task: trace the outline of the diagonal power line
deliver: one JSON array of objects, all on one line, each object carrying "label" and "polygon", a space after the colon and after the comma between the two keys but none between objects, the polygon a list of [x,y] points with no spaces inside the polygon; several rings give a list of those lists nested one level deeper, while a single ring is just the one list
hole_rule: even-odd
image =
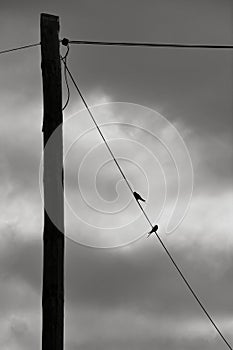
[{"label": "diagonal power line", "polygon": [[[62,61],[65,67],[65,69],[68,73],[71,79],[81,98],[94,123],[105,144],[113,159],[121,174],[130,190],[133,194],[133,190],[131,187],[129,182],[123,172],[111,149],[108,144],[104,136],[95,119],[89,107],[84,98],[82,93],[72,75],[68,67],[67,66],[66,60],[62,58]],[[149,222],[152,227],[154,226]]]},{"label": "diagonal power line", "polygon": [[[220,45],[198,44],[189,44],[167,43],[157,43],[135,42],[119,42],[97,41],[69,40],[65,38],[61,40],[62,44],[68,47],[68,44],[90,45],[105,46],[130,47],[165,48],[209,49],[225,49],[223,50],[233,49],[233,45]],[[70,94],[66,74],[67,71],[83,102],[93,121],[108,150],[121,174],[134,197],[133,190],[122,169],[114,155],[106,140],[93,115],[81,91],[67,66],[67,58],[69,47],[65,56],[61,58],[65,68],[65,78],[66,84],[68,91],[68,96],[67,101],[63,109],[66,107],[69,101]],[[160,237],[157,232],[155,232],[156,236],[167,255],[182,279],[197,302],[215,329],[219,335],[228,347],[231,350],[233,349],[220,330],[213,319],[205,308],[202,303],[178,265]],[[25,49],[41,45],[38,43],[34,43],[10,49],[0,51],[0,54],[2,54]],[[139,202],[136,200],[137,203],[145,218],[148,222],[152,228],[154,227],[145,211]]]},{"label": "diagonal power line", "polygon": [[[184,275],[180,268],[175,261],[172,255],[156,231],[155,233],[157,238],[162,247],[165,251],[171,262],[184,282],[191,293],[201,308],[204,313],[207,317],[221,338],[230,350],[233,350],[233,349],[216,324],[215,322],[206,309],[195,292],[187,279]],[[93,121],[100,135],[104,142],[114,161],[121,174],[130,190],[134,197],[133,191],[123,171],[120,166],[107,142],[91,111],[80,89],[67,65],[67,60],[61,57],[61,59],[64,65],[65,70],[67,70],[68,74],[74,85],[85,106]],[[136,199],[136,201],[140,208],[143,214],[150,225],[153,229],[153,225],[145,211],[139,202]]]}]

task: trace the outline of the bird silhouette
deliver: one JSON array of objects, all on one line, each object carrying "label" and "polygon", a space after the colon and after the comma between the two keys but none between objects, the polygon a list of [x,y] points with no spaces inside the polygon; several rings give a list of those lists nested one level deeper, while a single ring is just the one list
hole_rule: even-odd
[{"label": "bird silhouette", "polygon": [[149,233],[148,234],[147,238],[149,238],[149,237],[153,232],[156,233],[157,233],[158,227],[158,225],[157,225],[153,226],[153,227]]},{"label": "bird silhouette", "polygon": [[141,201],[145,202],[145,199],[144,199],[140,196],[141,195],[136,192],[133,192],[134,196],[137,201],[141,200]]}]

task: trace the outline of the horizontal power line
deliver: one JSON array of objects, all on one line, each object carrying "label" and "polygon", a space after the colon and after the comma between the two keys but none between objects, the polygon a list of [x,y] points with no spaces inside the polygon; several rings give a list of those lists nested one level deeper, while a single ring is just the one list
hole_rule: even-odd
[{"label": "horizontal power line", "polygon": [[[89,45],[102,46],[135,47],[168,48],[183,48],[216,49],[233,49],[233,45],[220,45],[198,44],[189,44],[167,43],[159,43],[137,42],[117,42],[99,41],[77,40],[69,40],[65,38],[61,41],[66,47],[69,43],[70,44]],[[37,46],[38,46],[42,43],[38,43],[30,44],[22,46],[4,50],[0,51],[0,54],[3,54],[11,52],[25,49]]]},{"label": "horizontal power line", "polygon": [[0,51],[0,54],[3,54],[11,52],[20,50],[29,48],[33,47],[38,46],[40,45],[40,41],[39,43],[30,44],[14,48],[4,50]]},{"label": "horizontal power line", "polygon": [[168,43],[159,43],[137,42],[120,42],[98,41],[76,40],[69,40],[65,38],[61,41],[63,43],[62,44],[66,46],[69,44],[89,45],[104,46],[114,46],[135,47],[166,48],[175,48],[206,49],[233,49],[233,45],[223,45],[201,44],[190,44]]}]

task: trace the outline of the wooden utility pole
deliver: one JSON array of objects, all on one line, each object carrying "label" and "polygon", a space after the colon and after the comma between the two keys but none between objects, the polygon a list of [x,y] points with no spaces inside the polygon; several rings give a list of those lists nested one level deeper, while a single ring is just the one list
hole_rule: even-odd
[{"label": "wooden utility pole", "polygon": [[[41,61],[43,89],[44,112],[43,119],[44,155],[44,224],[43,247],[43,280],[42,303],[42,350],[63,350],[64,328],[64,202],[63,183],[63,145],[62,124],[63,120],[62,113],[62,97],[61,68],[59,48],[59,17],[46,14],[41,14]],[[51,145],[46,149],[50,138],[56,128],[57,129],[56,134]]]}]

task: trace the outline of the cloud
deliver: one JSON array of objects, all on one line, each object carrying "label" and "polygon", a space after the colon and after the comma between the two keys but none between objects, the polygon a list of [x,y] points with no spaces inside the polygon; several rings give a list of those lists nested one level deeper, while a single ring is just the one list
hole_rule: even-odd
[{"label": "cloud", "polygon": [[[34,280],[36,277],[32,275],[33,271],[32,266],[33,266],[34,258],[28,256],[28,250],[25,251],[26,255],[20,257],[20,253],[18,253],[16,248],[14,251],[15,255],[11,254],[10,253],[8,248],[8,255],[5,255],[5,259],[3,258],[3,254],[1,250],[1,270],[0,281],[1,285],[0,298],[0,348],[6,350],[15,350],[32,349],[35,345],[39,346],[40,342],[41,324],[40,313],[41,308],[40,291],[37,286],[35,290]],[[25,264],[26,260],[29,265]]]},{"label": "cloud", "polygon": [[[232,264],[232,137],[231,133],[232,113],[232,64],[231,53],[227,51],[155,50],[140,49],[83,47],[72,46],[69,57],[69,66],[89,104],[116,100],[138,103],[158,110],[177,127],[187,144],[193,160],[195,175],[195,187],[189,214],[174,235],[164,236],[162,222],[159,232],[182,270],[225,336],[232,342]],[[222,343],[179,277],[155,237],[120,249],[98,250],[85,248],[66,239],[66,344],[68,350],[130,349],[192,350],[203,349],[220,350]],[[42,207],[38,184],[38,171],[42,146],[42,105],[40,56],[39,47],[1,57],[0,175],[1,179],[0,252],[1,283],[0,298],[0,347],[4,350],[29,350],[40,347],[41,325]],[[1,22],[1,41],[3,49],[39,41],[39,12],[59,13],[61,22],[61,38],[65,36],[71,39],[184,42],[225,44],[232,41],[232,15],[230,2],[226,0],[221,2],[205,0],[193,2],[156,1],[145,6],[135,1],[120,2],[100,1],[96,4],[90,1],[62,3],[37,2],[32,7],[27,0],[19,3],[9,1],[2,3]],[[98,176],[98,189],[103,198],[113,200],[118,194],[127,196],[125,187],[114,187],[119,178],[113,176],[113,170],[107,167]],[[140,131],[116,128],[107,132],[108,136],[130,134],[134,140],[149,144],[151,140]],[[77,236],[101,237],[102,232],[70,222]],[[151,171],[152,165],[142,150],[137,149],[137,155],[128,144],[128,155]],[[124,163],[131,180],[135,182],[142,192],[146,191],[144,180],[134,167]],[[76,92],[72,90],[70,105],[65,113],[65,118],[80,108]],[[132,120],[139,120],[151,130],[159,126],[134,113]],[[77,151],[84,155],[90,143],[90,137]],[[159,184],[152,180],[151,190],[158,195]],[[114,149],[124,154],[126,146],[122,143]],[[113,115],[117,121],[124,121],[125,114]],[[91,119],[84,124],[77,123],[76,127],[92,126]],[[146,228],[140,222],[136,229],[141,232]],[[161,152],[164,167],[170,166]],[[168,180],[174,185],[174,171]],[[171,200],[176,186],[171,187]],[[85,182],[85,190],[90,189]]]},{"label": "cloud", "polygon": [[[110,251],[96,250],[81,247],[66,240],[66,313],[67,345],[69,350],[69,342],[88,349],[95,343],[97,347],[120,344],[131,347],[135,343],[138,347],[143,344],[165,344],[172,349],[172,344],[176,344],[177,349],[185,344],[192,349],[197,349],[202,342],[208,344],[213,350],[217,339],[210,325],[180,279],[155,241],[138,244],[130,248]],[[5,246],[4,250],[7,254],[1,254],[1,267],[4,272],[4,289],[1,289],[1,313],[10,322],[8,330],[5,335],[10,333],[11,344],[15,341],[19,344],[26,344],[25,348],[31,348],[26,343],[38,336],[39,322],[33,310],[37,304],[36,313],[40,312],[40,276],[38,259],[41,255],[41,242],[36,240],[32,243],[22,242],[16,239],[13,245],[12,238],[8,239],[9,247]],[[231,277],[231,266],[217,275],[209,273],[210,266],[196,263],[202,258],[202,252],[195,251],[195,264],[189,259],[195,250],[195,246],[176,249],[172,246],[173,252],[194,287],[224,333],[229,336],[231,327],[231,312],[229,308],[231,297],[230,293],[232,281]],[[206,280],[208,275],[208,284]]]},{"label": "cloud", "polygon": [[99,310],[98,314],[89,310],[84,311],[79,309],[79,315],[69,311],[67,316],[70,321],[71,326],[68,333],[67,348],[73,349],[78,347],[82,349],[92,349],[94,346],[98,349],[105,349],[109,348],[114,349],[122,348],[127,349],[142,349],[140,348],[150,349],[155,346],[164,349],[198,349],[201,344],[206,346],[207,349],[218,349],[220,342],[216,337],[215,332],[209,328],[207,324],[200,319],[183,319],[178,318],[148,317],[135,312],[126,312],[121,309],[116,310],[109,313]]},{"label": "cloud", "polygon": [[38,318],[37,313],[32,313],[25,315],[21,313],[20,315],[13,315],[2,322],[0,321],[1,330],[4,330],[3,336],[0,340],[1,349],[6,350],[24,350],[22,349],[28,350],[33,349],[34,346],[39,347],[40,341],[38,332],[40,321]]},{"label": "cloud", "polygon": [[204,192],[209,194],[220,193],[225,190],[232,190],[232,175],[233,167],[232,158],[233,154],[232,147],[232,136],[226,133],[221,133],[218,135],[208,135],[204,138],[194,135],[186,142],[188,143],[194,167],[195,177],[195,191],[200,194]]}]

